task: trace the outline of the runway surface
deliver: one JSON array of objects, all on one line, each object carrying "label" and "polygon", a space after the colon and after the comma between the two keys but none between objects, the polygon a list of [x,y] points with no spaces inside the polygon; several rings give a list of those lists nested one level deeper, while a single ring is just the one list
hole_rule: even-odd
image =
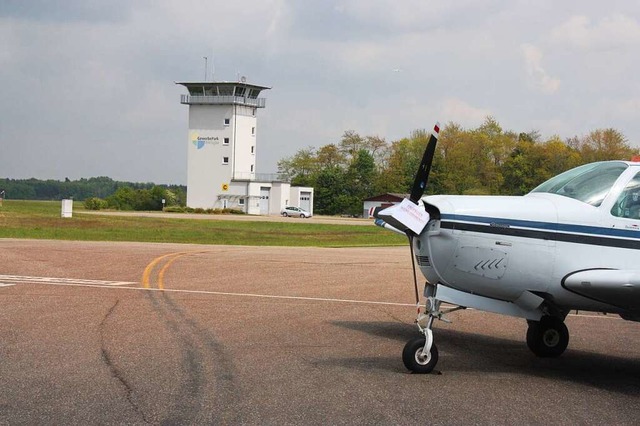
[{"label": "runway surface", "polygon": [[525,321],[469,310],[451,314],[452,324],[436,323],[435,335],[441,358],[434,375],[409,374],[400,361],[404,342],[416,335],[409,247],[344,249],[244,247],[133,243],[99,243],[0,239],[0,424],[516,424],[636,424],[640,414],[640,325],[611,316],[570,316],[567,321],[571,336],[568,350],[560,359],[537,359],[524,344]]}]

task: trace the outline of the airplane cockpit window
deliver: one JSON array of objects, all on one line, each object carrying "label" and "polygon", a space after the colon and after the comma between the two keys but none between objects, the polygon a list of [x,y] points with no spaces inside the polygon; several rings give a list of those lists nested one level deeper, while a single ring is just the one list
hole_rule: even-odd
[{"label": "airplane cockpit window", "polygon": [[535,188],[530,192],[550,193],[564,196],[578,200],[597,207],[600,205],[612,187],[619,177],[628,167],[625,163],[619,162],[600,162],[585,165],[575,168],[554,177]]},{"label": "airplane cockpit window", "polygon": [[640,173],[638,173],[626,186],[622,192],[611,210],[611,214],[617,217],[635,219],[640,219]]}]

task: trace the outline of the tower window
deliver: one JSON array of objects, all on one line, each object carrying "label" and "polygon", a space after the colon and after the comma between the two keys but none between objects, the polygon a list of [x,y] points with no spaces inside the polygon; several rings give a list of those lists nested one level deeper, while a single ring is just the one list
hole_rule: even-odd
[{"label": "tower window", "polygon": [[251,133],[253,137],[255,134],[255,127],[252,127],[252,130]]},{"label": "tower window", "polygon": [[224,125],[226,126],[230,125],[230,120],[229,118],[225,118],[224,121]]},{"label": "tower window", "polygon": [[254,170],[254,165],[251,165],[250,170],[252,173]]},{"label": "tower window", "polygon": [[222,164],[224,165],[228,165],[229,163],[229,157],[223,157]]},{"label": "tower window", "polygon": [[253,146],[251,146],[251,154],[254,154],[254,151],[255,147]]},{"label": "tower window", "polygon": [[230,141],[228,137],[225,137],[223,140],[223,145],[229,145]]}]

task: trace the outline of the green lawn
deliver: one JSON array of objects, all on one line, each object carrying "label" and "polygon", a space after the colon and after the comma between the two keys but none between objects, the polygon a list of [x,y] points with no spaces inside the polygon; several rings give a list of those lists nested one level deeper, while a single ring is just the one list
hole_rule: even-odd
[{"label": "green lawn", "polygon": [[353,246],[382,246],[407,244],[406,239],[401,236],[374,226],[341,225],[319,224],[307,221],[293,222],[270,222],[222,220],[203,220],[96,215],[82,214],[83,209],[81,203],[74,203],[74,213],[72,218],[60,218],[61,202],[5,200],[0,208],[0,238],[21,238],[102,241],[125,241],[187,243],[230,245],[346,247]]}]

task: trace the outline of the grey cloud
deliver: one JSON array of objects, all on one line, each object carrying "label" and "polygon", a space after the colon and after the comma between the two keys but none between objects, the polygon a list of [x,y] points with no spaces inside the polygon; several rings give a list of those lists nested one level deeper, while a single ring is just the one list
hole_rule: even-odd
[{"label": "grey cloud", "polygon": [[114,22],[124,20],[130,13],[130,6],[133,2],[125,0],[112,0],[108,1],[96,0],[60,0],[56,1],[42,0],[3,0],[0,4],[0,17],[49,22]]}]

